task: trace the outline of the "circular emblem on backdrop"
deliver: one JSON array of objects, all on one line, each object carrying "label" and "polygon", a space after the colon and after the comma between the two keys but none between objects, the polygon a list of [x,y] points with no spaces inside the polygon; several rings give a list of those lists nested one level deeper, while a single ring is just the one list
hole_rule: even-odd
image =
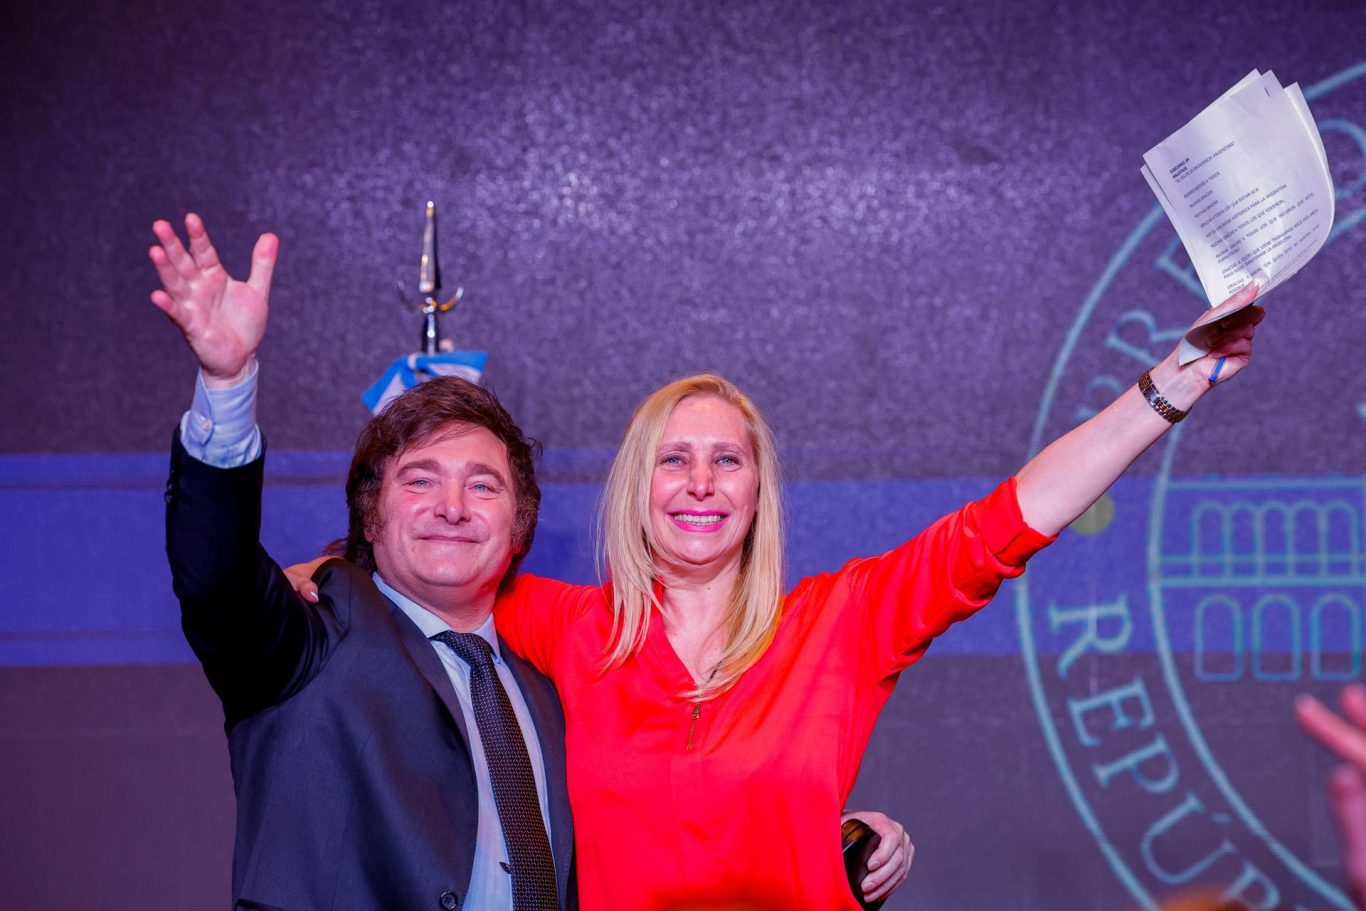
[{"label": "circular emblem on backdrop", "polygon": [[[1068,531],[1069,541],[1038,556],[1014,588],[1022,651],[1042,732],[1073,803],[1108,864],[1139,907],[1153,908],[1164,895],[1194,887],[1214,889],[1252,909],[1353,909],[1347,897],[1314,869],[1329,856],[1330,826],[1315,823],[1307,802],[1320,791],[1299,744],[1284,741],[1294,692],[1331,690],[1362,677],[1363,623],[1366,613],[1366,478],[1361,475],[1226,477],[1202,460],[1199,415],[1172,429],[1158,445],[1156,476],[1123,480]],[[1096,412],[1175,345],[1187,323],[1169,325],[1144,302],[1189,295],[1193,315],[1206,300],[1185,252],[1156,204],[1109,262],[1068,332],[1036,420],[1031,452]],[[1337,193],[1335,225],[1328,244],[1287,292],[1321,268],[1366,257],[1366,67],[1365,61],[1306,89],[1328,151]],[[1313,407],[1351,410],[1351,422],[1325,421],[1326,427],[1352,427],[1357,440],[1323,438],[1314,447],[1357,446],[1366,430],[1366,401],[1316,402]],[[1341,355],[1358,361],[1360,352],[1348,347]]]}]

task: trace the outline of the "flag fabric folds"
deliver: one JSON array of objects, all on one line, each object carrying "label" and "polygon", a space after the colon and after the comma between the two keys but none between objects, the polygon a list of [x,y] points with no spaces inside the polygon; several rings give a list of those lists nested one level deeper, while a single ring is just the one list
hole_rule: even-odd
[{"label": "flag fabric folds", "polygon": [[433,355],[413,354],[395,359],[378,380],[361,395],[362,400],[372,414],[377,413],[394,397],[426,380],[441,376],[458,376],[480,384],[487,359],[487,351],[457,350]]}]

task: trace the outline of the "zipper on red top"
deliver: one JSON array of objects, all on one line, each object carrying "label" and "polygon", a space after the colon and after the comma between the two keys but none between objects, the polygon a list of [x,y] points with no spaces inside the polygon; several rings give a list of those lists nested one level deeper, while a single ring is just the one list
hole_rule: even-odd
[{"label": "zipper on red top", "polygon": [[693,739],[696,727],[701,714],[702,706],[702,701],[698,700],[694,705],[685,746],[685,751],[690,751],[692,748]]}]

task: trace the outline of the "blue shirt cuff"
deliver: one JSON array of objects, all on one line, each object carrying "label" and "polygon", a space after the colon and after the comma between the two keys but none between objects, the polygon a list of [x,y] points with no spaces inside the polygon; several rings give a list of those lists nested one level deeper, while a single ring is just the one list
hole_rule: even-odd
[{"label": "blue shirt cuff", "polygon": [[210,390],[205,386],[202,371],[197,377],[194,397],[191,408],[183,417],[181,423],[181,442],[190,456],[213,467],[230,468],[243,466],[260,457],[262,450],[261,437],[255,414],[258,368],[254,360],[248,376],[238,385],[224,389]]}]

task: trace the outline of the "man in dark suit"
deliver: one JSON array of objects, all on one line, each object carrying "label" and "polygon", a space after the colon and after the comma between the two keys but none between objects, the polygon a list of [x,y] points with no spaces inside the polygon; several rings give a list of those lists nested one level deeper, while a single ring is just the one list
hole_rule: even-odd
[{"label": "man in dark suit", "polygon": [[258,543],[264,446],[255,424],[256,350],[263,336],[278,240],[268,233],[257,241],[247,282],[228,277],[198,217],[189,215],[187,252],[167,222],[156,222],[150,256],[164,285],[151,299],[182,331],[201,364],[195,402],[175,437],[167,496],[168,549],[185,632],[224,708],[238,807],[233,882],[236,909],[513,909],[523,911],[573,907],[572,835],[564,777],[563,718],[551,684],[501,646],[490,618],[497,591],[513,575],[533,536],[539,499],[530,444],[490,393],[458,379],[435,380],[408,392],[362,431],[347,483],[350,524],[345,560],[329,561],[318,572],[321,597],[315,605],[302,600]]}]

